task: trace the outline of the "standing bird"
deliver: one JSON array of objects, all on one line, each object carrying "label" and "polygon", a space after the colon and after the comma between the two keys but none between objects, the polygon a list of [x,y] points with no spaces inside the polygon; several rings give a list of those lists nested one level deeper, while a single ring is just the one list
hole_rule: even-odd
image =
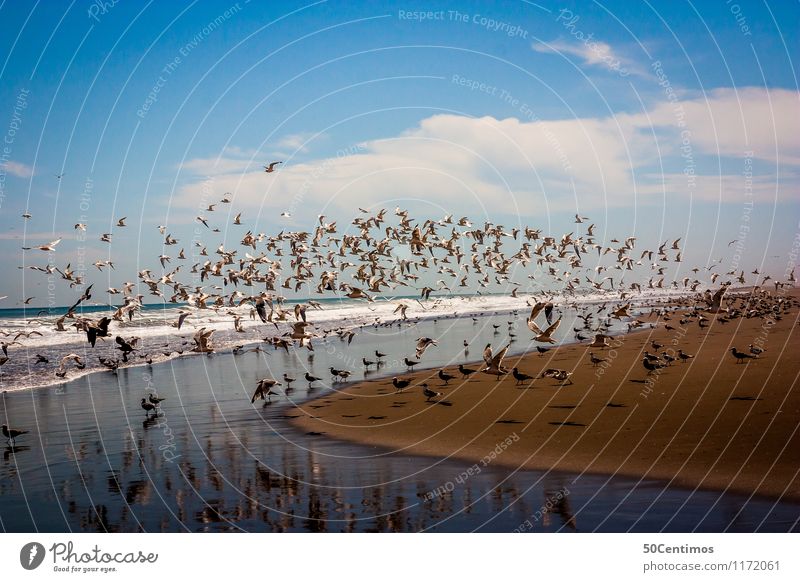
[{"label": "standing bird", "polygon": [[591,363],[593,367],[597,367],[600,364],[607,361],[607,359],[606,358],[602,358],[595,356],[590,350],[589,354]]},{"label": "standing bird", "polygon": [[311,388],[313,383],[317,381],[321,381],[321,378],[319,378],[309,374],[307,371],[305,374],[305,378],[308,382],[308,387]]},{"label": "standing bird", "polygon": [[397,392],[402,392],[405,388],[409,386],[411,382],[409,380],[401,379],[395,377],[392,379],[392,383],[396,389]]},{"label": "standing bird", "polygon": [[736,358],[737,364],[750,359],[756,359],[757,356],[738,351],[734,346],[730,350],[734,358]]},{"label": "standing bird", "polygon": [[141,407],[149,416],[149,413],[153,412],[156,410],[156,406],[154,404],[150,403],[144,398],[142,398],[141,401]]},{"label": "standing bird", "polygon": [[429,388],[426,383],[421,384],[423,391],[423,395],[426,397],[426,401],[430,401],[433,398],[437,397],[442,396],[442,392],[437,392],[430,389]]},{"label": "standing bird", "polygon": [[535,378],[519,371],[517,367],[512,368],[512,374],[518,387],[521,383],[525,383],[534,380]]},{"label": "standing bird", "polygon": [[455,376],[448,374],[442,369],[440,369],[438,373],[438,377],[444,382],[444,385],[448,385],[449,381],[456,378],[455,377]]},{"label": "standing bird", "polygon": [[463,365],[459,365],[458,369],[460,373],[461,373],[463,378],[467,378],[471,375],[477,372],[477,370],[464,367]]},{"label": "standing bird", "polygon": [[409,359],[405,356],[404,361],[404,362],[408,369],[413,370],[413,367],[419,363],[418,361],[414,361]]},{"label": "standing bird", "polygon": [[682,349],[678,349],[678,358],[683,362],[685,362],[695,357],[693,355],[685,353]]},{"label": "standing bird", "polygon": [[283,379],[286,384],[286,390],[287,392],[292,390],[291,385],[296,379],[292,377],[289,377],[287,373],[283,373]]},{"label": "standing bird", "polygon": [[15,439],[19,436],[29,433],[29,431],[10,428],[4,424],[2,426],[2,434],[12,446],[15,444]]},{"label": "standing bird", "polygon": [[167,398],[164,398],[158,397],[151,393],[148,397],[149,402],[155,406],[157,407]]}]

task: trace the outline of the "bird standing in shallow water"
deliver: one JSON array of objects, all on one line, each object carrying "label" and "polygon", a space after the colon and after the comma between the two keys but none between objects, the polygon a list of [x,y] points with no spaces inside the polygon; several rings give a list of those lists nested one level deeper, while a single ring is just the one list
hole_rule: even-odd
[{"label": "bird standing in shallow water", "polygon": [[141,408],[148,414],[156,411],[156,406],[151,403],[147,402],[146,398],[142,398],[141,401]]},{"label": "bird standing in shallow water", "polygon": [[21,435],[29,433],[29,431],[10,428],[4,424],[2,426],[2,434],[12,446],[15,444],[15,439]]}]

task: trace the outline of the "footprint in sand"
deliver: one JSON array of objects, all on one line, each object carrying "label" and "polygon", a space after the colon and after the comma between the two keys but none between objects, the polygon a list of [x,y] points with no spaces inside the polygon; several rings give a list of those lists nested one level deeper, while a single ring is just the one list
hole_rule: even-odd
[{"label": "footprint in sand", "polygon": [[560,426],[583,427],[586,427],[587,425],[581,423],[577,423],[572,421],[566,421],[564,422],[552,422],[548,423],[551,425]]},{"label": "footprint in sand", "polygon": [[497,424],[521,424],[524,422],[517,420],[507,419],[496,421]]},{"label": "footprint in sand", "polygon": [[606,407],[615,408],[623,408],[627,405],[610,402],[606,404]]},{"label": "footprint in sand", "polygon": [[351,415],[342,414],[341,416],[344,418],[356,418],[360,416],[359,414]]},{"label": "footprint in sand", "polygon": [[387,418],[386,416],[369,416],[367,420],[379,420]]},{"label": "footprint in sand", "polygon": [[731,401],[759,401],[763,399],[751,396],[735,396],[728,399]]},{"label": "footprint in sand", "polygon": [[574,409],[578,407],[575,405],[552,405],[548,407],[550,408],[561,409]]}]

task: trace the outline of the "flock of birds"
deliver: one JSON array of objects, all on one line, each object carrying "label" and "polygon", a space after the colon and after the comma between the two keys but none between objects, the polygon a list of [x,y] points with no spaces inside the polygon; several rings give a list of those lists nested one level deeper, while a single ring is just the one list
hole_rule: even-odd
[{"label": "flock of birds", "polygon": [[[93,286],[69,264],[57,266],[56,254],[61,239],[22,249],[47,253],[48,263],[23,267],[59,278],[82,292],[72,306],[52,323],[54,331],[85,333],[87,346],[84,354],[71,353],[61,358],[53,373],[64,379],[72,367],[83,369],[90,349],[112,337],[117,358],[97,357],[101,365],[112,370],[140,359],[152,363],[152,353],[145,350],[141,338],[123,335],[126,324],[139,315],[147,298],[181,306],[176,320],[169,323],[178,330],[196,313],[208,310],[229,316],[236,332],[244,332],[243,318],[248,317],[274,331],[262,340],[276,349],[303,348],[313,351],[313,341],[333,335],[350,343],[360,327],[341,324],[319,330],[308,317],[324,305],[311,298],[288,309],[283,290],[310,296],[347,298],[373,304],[376,298],[392,301],[394,296],[418,294],[418,299],[398,301],[392,319],[374,318],[373,326],[408,322],[410,310],[431,311],[441,307],[442,297],[475,289],[479,295],[501,288],[514,297],[535,291],[527,300],[532,311],[525,321],[535,343],[552,344],[563,317],[554,318],[554,298],[573,300],[583,293],[606,292],[610,302],[584,318],[585,327],[574,331],[578,341],[589,338],[582,333],[596,332],[590,347],[601,349],[608,345],[607,321],[631,319],[631,299],[646,289],[674,289],[696,294],[701,286],[722,285],[716,293],[700,293],[708,312],[721,312],[723,294],[730,285],[746,283],[744,271],[717,272],[722,259],[709,266],[688,270],[694,275],[667,281],[670,264],[683,262],[680,238],[651,249],[637,249],[637,238],[611,239],[607,245],[598,240],[588,219],[576,214],[574,231],[553,237],[534,227],[508,228],[488,221],[477,227],[468,217],[418,220],[399,207],[390,221],[386,208],[372,211],[362,208],[344,231],[320,214],[313,230],[282,230],[274,236],[245,229],[241,212],[235,215],[227,235],[242,227],[237,245],[227,248],[225,242],[210,247],[195,238],[188,249],[162,225],[156,227],[164,242],[155,267],[140,269],[136,279],[104,291],[110,297],[122,294],[122,304],[94,319],[79,309],[93,297]],[[502,365],[509,345],[494,353],[490,345],[484,350],[482,372],[498,375],[511,374],[519,384],[533,379],[517,369],[508,370]],[[188,352],[214,353],[214,328],[207,326],[194,331]],[[228,192],[218,203],[210,204],[195,219],[212,234],[222,232],[218,222],[211,220],[219,205],[230,205],[232,196]],[[12,357],[9,348],[42,333],[34,329],[17,332],[10,341],[1,341],[0,367]],[[251,399],[269,399],[281,382],[268,377],[260,381]],[[420,337],[415,350],[416,360],[404,359],[411,370],[436,339]],[[542,374],[563,383],[570,381],[571,371],[550,369]],[[662,356],[647,356],[643,363],[650,372],[667,363]],[[351,371],[330,369],[335,382],[346,381]],[[155,412],[159,404],[151,399],[140,403],[147,413]],[[96,260],[96,269],[115,269],[113,260]],[[737,362],[758,355],[733,350]],[[49,365],[48,357],[37,353],[33,365]],[[376,360],[362,359],[365,367],[381,362],[381,353],[376,351]],[[793,270],[785,283],[774,281],[775,288],[795,283]],[[440,395],[425,385],[423,394],[430,399]],[[100,240],[111,244],[113,233],[101,233]],[[90,225],[76,222],[73,228],[87,232]],[[127,228],[126,216],[116,221],[116,228]],[[454,377],[443,370],[439,377],[446,383]],[[403,390],[405,380],[394,378],[395,388]],[[460,367],[464,378],[478,370]],[[305,373],[309,385],[322,379]],[[271,174],[280,162],[263,166]],[[771,278],[764,276],[754,284],[759,287]],[[604,361],[591,354],[593,366]],[[702,311],[694,312],[702,324]],[[283,377],[289,386],[294,379]],[[640,277],[628,283],[626,277]]]}]

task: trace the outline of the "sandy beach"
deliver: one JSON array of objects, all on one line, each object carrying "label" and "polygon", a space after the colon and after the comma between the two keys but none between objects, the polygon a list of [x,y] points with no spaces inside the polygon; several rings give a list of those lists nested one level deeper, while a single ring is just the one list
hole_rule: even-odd
[{"label": "sandy beach", "polygon": [[[564,386],[550,378],[539,378],[518,386],[511,375],[498,377],[478,372],[464,381],[454,365],[445,370],[458,378],[445,385],[437,376],[439,368],[401,375],[413,384],[398,394],[388,378],[358,383],[300,406],[293,424],[324,437],[378,446],[400,452],[471,460],[479,467],[488,465],[532,469],[551,469],[665,480],[674,486],[735,492],[795,500],[800,499],[800,435],[798,429],[800,410],[797,309],[796,304],[777,321],[766,323],[764,317],[738,318],[724,323],[710,314],[710,326],[701,329],[696,320],[681,326],[675,313],[667,321],[650,318],[646,329],[616,337],[608,348],[591,350],[580,344],[555,348],[543,355],[530,354],[508,358],[504,363],[534,377],[550,367],[574,371],[571,384]],[[660,351],[681,349],[695,357],[686,363],[678,362],[649,375],[641,363],[644,350],[655,352],[653,341],[664,345]],[[739,364],[729,351],[732,346],[745,351],[751,342],[767,348],[759,358]],[[423,383],[443,394],[427,402],[419,385]],[[595,366],[590,362],[589,350],[607,361]],[[796,302],[798,291],[786,292]]]}]

